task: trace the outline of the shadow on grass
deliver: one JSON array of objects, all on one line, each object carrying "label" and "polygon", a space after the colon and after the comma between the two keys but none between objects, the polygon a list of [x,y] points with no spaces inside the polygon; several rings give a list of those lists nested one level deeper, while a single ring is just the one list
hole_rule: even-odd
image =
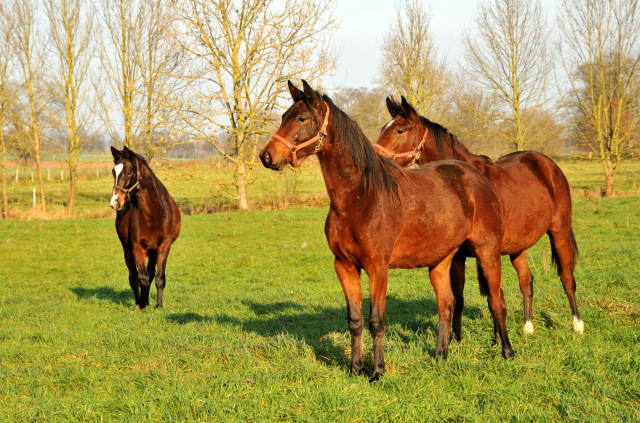
[{"label": "shadow on grass", "polygon": [[[313,307],[290,301],[263,303],[252,301],[243,302],[254,314],[246,317],[241,316],[221,315],[214,318],[219,324],[229,324],[265,337],[276,337],[284,332],[303,341],[313,349],[316,359],[332,366],[348,368],[350,364],[350,345],[346,314],[346,307]],[[403,300],[390,295],[387,299],[386,317],[387,335],[397,324],[412,331],[432,332],[436,335],[438,330],[437,307],[434,298]],[[463,327],[465,319],[477,319],[483,315],[477,307],[467,307],[463,314]],[[364,328],[363,337],[370,337],[368,331],[368,305],[366,299],[363,303]],[[412,337],[396,331],[394,335],[406,343],[413,341]],[[435,345],[424,345],[424,349],[432,356],[435,352]],[[347,340],[335,334],[347,335]],[[371,363],[367,363],[366,370],[370,370]],[[365,350],[365,360],[370,352]]]},{"label": "shadow on grass", "polygon": [[105,286],[103,287],[93,288],[75,287],[69,289],[75,294],[79,300],[85,300],[95,298],[102,300],[107,300],[120,305],[128,305],[135,306],[134,298],[131,289],[127,289],[117,290],[112,287]]},{"label": "shadow on grass", "polygon": [[212,317],[202,315],[195,313],[189,312],[184,313],[179,313],[169,314],[166,316],[166,320],[171,323],[181,324],[182,325],[195,322],[196,323],[208,323],[213,321]]}]

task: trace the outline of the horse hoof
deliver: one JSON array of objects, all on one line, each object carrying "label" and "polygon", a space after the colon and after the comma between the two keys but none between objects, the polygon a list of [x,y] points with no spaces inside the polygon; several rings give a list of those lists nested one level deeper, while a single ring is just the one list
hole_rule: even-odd
[{"label": "horse hoof", "polygon": [[573,328],[575,332],[579,334],[583,334],[584,332],[584,324],[582,320],[576,317],[574,317],[573,320]]},{"label": "horse hoof", "polygon": [[525,323],[523,330],[524,335],[529,335],[533,334],[534,330],[534,329],[533,325],[531,321],[529,321]]},{"label": "horse hoof", "polygon": [[370,379],[369,378],[369,383],[373,383],[379,380],[380,380],[383,375],[383,373],[381,372],[375,371],[372,375]]},{"label": "horse hoof", "polygon": [[358,365],[352,364],[349,374],[351,376],[356,376],[361,374],[363,370],[364,366],[364,364],[362,363]]},{"label": "horse hoof", "polygon": [[509,349],[503,350],[502,354],[504,359],[509,359],[513,357],[514,357],[515,353],[513,349],[511,348],[507,348]]},{"label": "horse hoof", "polygon": [[144,308],[140,308],[139,304],[138,306],[137,304],[135,311],[138,312],[144,312],[146,311],[146,307]]}]

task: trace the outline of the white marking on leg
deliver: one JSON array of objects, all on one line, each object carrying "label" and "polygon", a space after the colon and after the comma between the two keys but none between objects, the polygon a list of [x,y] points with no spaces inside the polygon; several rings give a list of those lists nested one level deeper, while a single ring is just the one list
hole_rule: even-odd
[{"label": "white marking on leg", "polygon": [[584,332],[584,325],[583,321],[575,316],[573,318],[573,327],[576,333],[583,334]]},{"label": "white marking on leg", "polygon": [[525,335],[529,335],[533,334],[534,330],[533,324],[531,321],[527,321],[524,326],[523,331]]}]

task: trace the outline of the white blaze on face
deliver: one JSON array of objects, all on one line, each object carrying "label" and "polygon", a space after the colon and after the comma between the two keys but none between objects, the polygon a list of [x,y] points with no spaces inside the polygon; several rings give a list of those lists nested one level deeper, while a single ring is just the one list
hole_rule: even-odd
[{"label": "white blaze on face", "polygon": [[393,123],[395,119],[393,119],[387,123],[383,128],[382,130],[384,131],[386,129],[393,124]]},{"label": "white blaze on face", "polygon": [[[114,186],[117,185],[118,179],[123,169],[123,164],[118,164],[113,169],[115,174],[114,179]],[[115,187],[114,188],[110,202],[111,207],[116,208],[118,207],[117,196],[116,190]]]}]

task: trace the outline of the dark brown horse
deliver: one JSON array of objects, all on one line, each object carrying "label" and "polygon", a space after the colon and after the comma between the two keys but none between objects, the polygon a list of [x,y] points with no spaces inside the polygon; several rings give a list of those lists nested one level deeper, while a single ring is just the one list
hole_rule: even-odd
[{"label": "dark brown horse", "polygon": [[461,246],[472,251],[478,260],[487,280],[480,280],[481,292],[488,296],[488,303],[502,342],[502,353],[505,358],[513,355],[505,323],[506,309],[501,289],[500,244],[502,234],[501,209],[497,197],[481,174],[471,166],[458,161],[444,161],[416,170],[408,171],[377,155],[358,125],[336,106],[328,96],[319,94],[303,81],[304,93],[289,82],[289,88],[294,104],[283,114],[281,125],[260,154],[264,166],[276,170],[282,170],[288,163],[299,167],[310,154],[317,154],[330,200],[330,207],[325,227],[328,243],[335,256],[335,269],[344,290],[352,347],[351,372],[360,373],[363,368],[362,336],[363,320],[361,308],[362,294],[360,273],[363,268],[369,276],[370,300],[369,328],[374,342],[374,360],[371,381],[377,380],[384,373],[383,338],[385,331],[385,306],[389,268],[406,268],[429,267],[430,279],[436,293],[439,318],[439,331],[435,358],[446,359],[455,298],[449,275],[451,260]]},{"label": "dark brown horse", "polygon": [[[573,327],[576,332],[583,333],[584,325],[578,312],[575,297],[576,286],[573,273],[578,255],[578,249],[572,227],[572,209],[570,192],[567,180],[560,168],[548,157],[538,152],[526,151],[507,154],[494,163],[487,157],[473,154],[443,127],[420,116],[403,96],[401,104],[387,97],[387,107],[393,119],[383,127],[375,147],[382,155],[394,158],[398,165],[407,166],[416,163],[421,165],[438,160],[453,159],[464,161],[478,169],[488,180],[501,201],[504,213],[504,231],[501,255],[509,255],[518,276],[524,302],[524,334],[533,333],[532,312],[533,278],[527,263],[526,250],[532,246],[547,232],[550,240],[552,257],[568,298],[573,316]],[[452,279],[458,279],[464,286],[464,255],[460,254],[452,264]],[[457,314],[453,322],[460,321]]]},{"label": "dark brown horse", "polygon": [[115,165],[113,169],[114,185],[110,205],[117,211],[116,220],[116,229],[124,251],[125,261],[129,271],[129,282],[134,294],[137,310],[144,310],[148,304],[150,285],[154,278],[157,291],[157,307],[163,307],[163,291],[166,284],[166,264],[172,243],[177,239],[180,231],[181,219],[180,211],[175,202],[166,189],[147,164],[144,158],[125,147],[120,151],[111,146]]}]

